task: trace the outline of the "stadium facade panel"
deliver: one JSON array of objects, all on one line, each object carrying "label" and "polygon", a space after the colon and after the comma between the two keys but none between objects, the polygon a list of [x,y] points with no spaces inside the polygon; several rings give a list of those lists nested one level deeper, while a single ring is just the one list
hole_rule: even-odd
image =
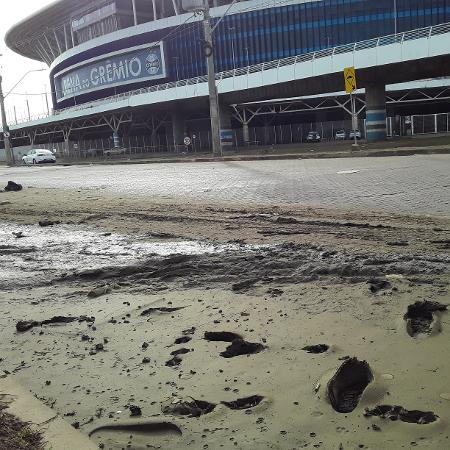
[{"label": "stadium facade panel", "polygon": [[[142,87],[200,76],[206,74],[201,17],[184,12],[180,0],[119,0],[102,2],[86,0],[74,3],[60,0],[15,26],[7,35],[7,43],[15,51],[51,64],[50,78],[55,109],[77,105]],[[230,1],[214,1],[210,1],[214,27],[219,22],[214,32],[214,50],[216,70],[223,71],[377,37],[443,23],[450,22],[450,0],[366,0],[276,1],[252,0],[239,2],[229,9]],[[219,19],[229,8],[224,18]],[[47,24],[43,32],[42,23]]]}]

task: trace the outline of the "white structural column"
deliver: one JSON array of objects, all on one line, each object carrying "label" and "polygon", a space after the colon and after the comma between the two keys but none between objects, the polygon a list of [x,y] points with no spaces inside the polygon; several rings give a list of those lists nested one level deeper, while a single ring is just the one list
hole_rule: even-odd
[{"label": "white structural column", "polygon": [[154,19],[155,20],[157,20],[157,15],[156,0],[152,0],[153,13]]},{"label": "white structural column", "polygon": [[63,53],[63,51],[61,45],[59,41],[58,33],[57,32],[55,28],[54,33],[55,41],[56,41],[59,53],[59,55]]},{"label": "white structural column", "polygon": [[132,5],[133,15],[134,25],[136,26],[138,24],[137,19],[136,1],[137,0],[132,0]]},{"label": "white structural column", "polygon": [[69,48],[69,44],[67,30],[67,24],[64,24],[64,36],[65,48],[66,52]]},{"label": "white structural column", "polygon": [[56,55],[55,54],[48,38],[46,34],[44,32],[44,38],[48,46],[49,50],[53,57],[53,60],[56,59]]},{"label": "white structural column", "polygon": [[179,15],[179,10],[178,6],[176,2],[176,0],[172,0],[174,11],[176,15]]}]

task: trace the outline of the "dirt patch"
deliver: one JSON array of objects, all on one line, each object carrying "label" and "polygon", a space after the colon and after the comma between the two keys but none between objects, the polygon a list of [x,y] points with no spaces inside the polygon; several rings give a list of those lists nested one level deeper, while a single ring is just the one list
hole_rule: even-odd
[{"label": "dirt patch", "polygon": [[6,406],[0,402],[0,449],[11,450],[44,450],[45,446],[41,433],[31,429],[30,425],[21,421],[16,417],[6,412]]},{"label": "dirt patch", "polygon": [[145,316],[150,315],[154,313],[170,313],[178,311],[184,308],[185,307],[156,307],[154,308],[148,308],[141,312],[140,316]]},{"label": "dirt patch", "polygon": [[327,394],[332,406],[335,411],[342,413],[348,413],[353,411],[357,406],[361,396],[366,388],[373,379],[373,375],[369,365],[366,361],[360,361],[356,358],[350,358],[343,362],[329,382],[327,386]]},{"label": "dirt patch", "polygon": [[364,417],[371,417],[376,416],[385,419],[390,419],[391,421],[395,421],[399,420],[403,422],[422,425],[432,423],[438,420],[438,416],[430,411],[408,410],[400,406],[380,405],[372,409],[367,409],[364,413]]},{"label": "dirt patch", "polygon": [[329,347],[328,345],[324,344],[318,344],[316,345],[312,345],[303,347],[302,350],[306,351],[306,352],[314,354],[318,354],[323,353],[328,351]]},{"label": "dirt patch", "polygon": [[217,405],[216,404],[201,400],[193,399],[189,401],[180,401],[175,403],[171,403],[162,407],[162,413],[167,414],[178,416],[199,417],[202,415],[209,414],[214,410]]},{"label": "dirt patch", "polygon": [[225,401],[220,402],[232,410],[240,410],[252,408],[260,404],[264,397],[259,395],[253,395],[253,396],[242,398],[240,398],[234,401],[229,402]]},{"label": "dirt patch", "polygon": [[232,342],[236,339],[242,339],[242,336],[241,336],[236,333],[224,331],[220,332],[205,332],[204,337],[205,340],[210,341],[215,341]]},{"label": "dirt patch", "polygon": [[264,350],[265,346],[259,343],[254,343],[248,342],[242,339],[234,339],[231,345],[227,347],[225,351],[220,353],[221,356],[225,358],[230,358],[242,355],[248,355],[258,353]]},{"label": "dirt patch", "polygon": [[426,301],[419,301],[409,306],[404,317],[405,322],[406,320],[406,326],[407,332],[411,337],[415,337],[420,334],[431,334],[432,330],[432,325],[435,319],[435,314],[438,312],[442,312],[447,310],[447,305],[444,305],[438,302]]},{"label": "dirt patch", "polygon": [[75,321],[93,323],[96,319],[93,317],[81,316],[77,317],[55,316],[51,318],[43,321],[36,321],[32,320],[22,321],[17,322],[16,327],[17,332],[25,332],[37,326],[52,324],[64,324],[71,323]]}]

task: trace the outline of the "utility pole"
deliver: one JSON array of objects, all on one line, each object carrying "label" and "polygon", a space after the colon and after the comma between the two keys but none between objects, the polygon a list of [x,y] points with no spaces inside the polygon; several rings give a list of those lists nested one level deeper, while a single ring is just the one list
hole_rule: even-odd
[{"label": "utility pole", "polygon": [[210,113],[212,138],[213,156],[217,157],[222,155],[222,152],[220,136],[220,122],[217,90],[215,78],[214,53],[212,42],[212,36],[210,20],[210,14],[208,1],[206,0],[205,3],[203,12],[204,18],[203,23],[204,27],[205,41],[204,49],[207,60],[207,69],[209,93]]},{"label": "utility pole", "polygon": [[3,132],[4,144],[6,159],[8,165],[14,165],[14,156],[11,148],[10,141],[10,135],[9,128],[7,122],[4,101],[4,97],[2,87],[2,77],[0,74],[0,105],[2,124]]}]

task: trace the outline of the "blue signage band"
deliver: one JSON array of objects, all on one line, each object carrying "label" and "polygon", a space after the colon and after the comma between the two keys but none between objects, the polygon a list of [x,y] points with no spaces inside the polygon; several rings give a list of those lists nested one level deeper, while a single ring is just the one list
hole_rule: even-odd
[{"label": "blue signage band", "polygon": [[83,64],[70,67],[54,76],[56,96],[58,102],[80,95],[108,88],[145,81],[167,78],[163,42],[150,44],[132,49],[128,49],[87,61]]}]

